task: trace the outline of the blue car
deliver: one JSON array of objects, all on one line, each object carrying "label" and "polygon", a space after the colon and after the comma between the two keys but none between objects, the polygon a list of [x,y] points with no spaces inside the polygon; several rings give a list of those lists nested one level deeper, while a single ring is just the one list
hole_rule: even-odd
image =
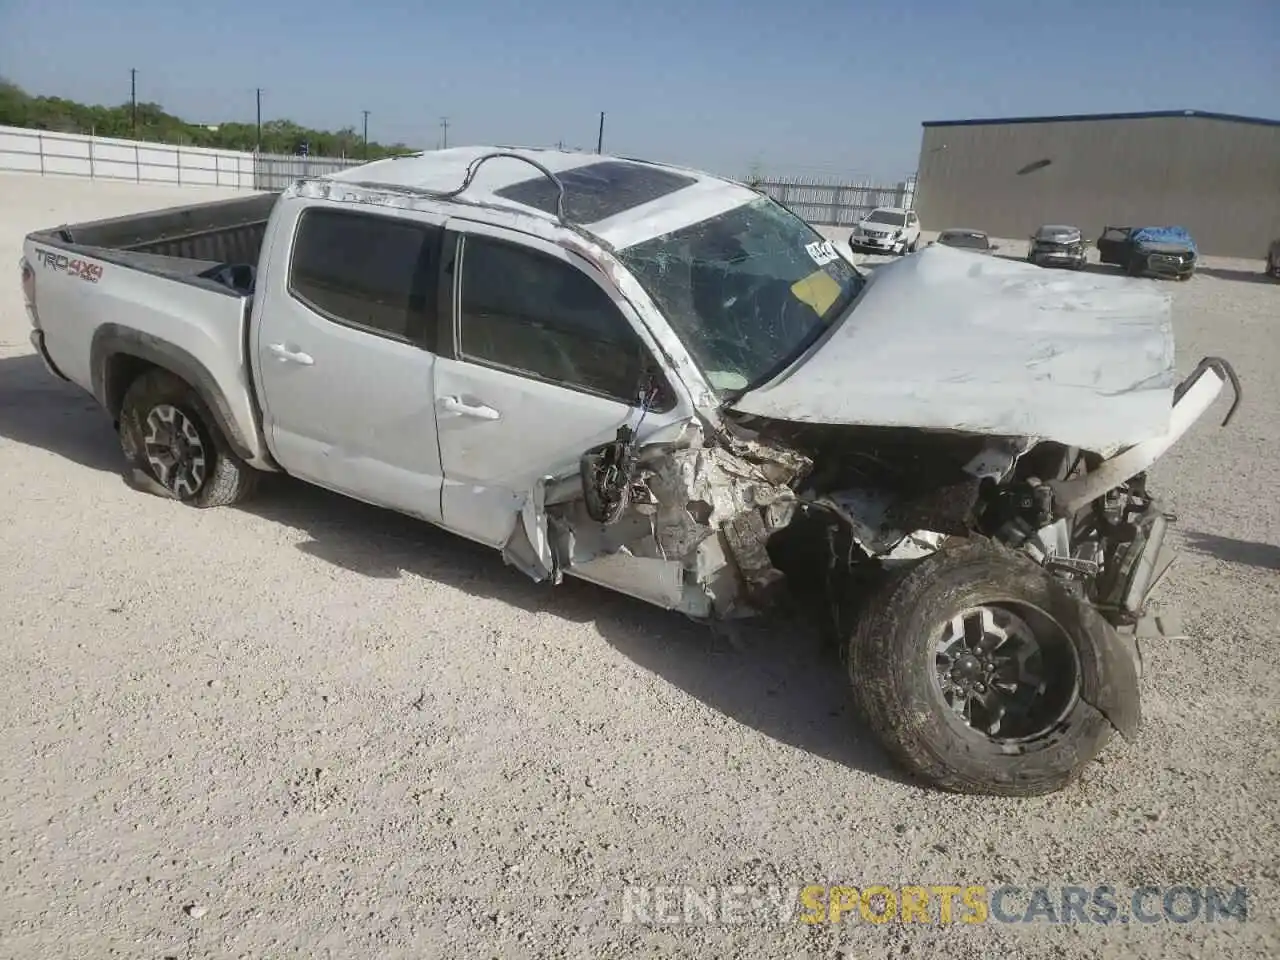
[{"label": "blue car", "polygon": [[1154,275],[1172,277],[1179,280],[1187,280],[1194,274],[1198,261],[1198,250],[1195,242],[1186,228],[1179,226],[1153,226],[1137,227],[1108,225],[1096,243],[1101,263],[1119,266],[1132,276]]}]

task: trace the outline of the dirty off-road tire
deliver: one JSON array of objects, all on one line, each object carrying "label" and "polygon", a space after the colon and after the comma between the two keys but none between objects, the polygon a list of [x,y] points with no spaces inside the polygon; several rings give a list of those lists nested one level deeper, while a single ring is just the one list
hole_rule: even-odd
[{"label": "dirty off-road tire", "polygon": [[[1101,649],[1110,626],[1030,560],[985,541],[969,541],[943,550],[893,575],[866,601],[847,650],[851,684],[865,718],[898,765],[933,786],[954,792],[1026,797],[1054,792],[1071,782],[1108,742],[1112,728],[1104,716],[1090,705],[1100,687]],[[968,697],[976,696],[1007,707],[994,736],[987,733],[997,712]],[[957,708],[969,701],[969,723]],[[1046,684],[1038,696],[1033,694],[1040,680]]]},{"label": "dirty off-road tire", "polygon": [[122,449],[131,468],[140,470],[180,501],[201,508],[229,505],[241,501],[252,492],[257,472],[234,455],[203,401],[189,385],[171,373],[156,368],[135,380],[125,393],[120,413],[119,435]]}]

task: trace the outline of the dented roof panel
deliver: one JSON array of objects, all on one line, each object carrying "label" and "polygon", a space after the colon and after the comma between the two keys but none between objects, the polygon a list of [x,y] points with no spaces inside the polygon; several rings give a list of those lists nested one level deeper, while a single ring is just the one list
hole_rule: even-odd
[{"label": "dented roof panel", "polygon": [[996,258],[978,258],[940,245],[877,269],[847,318],[778,378],[740,398],[733,406],[743,412],[792,421],[955,430],[991,435],[1040,437],[1103,453],[1168,432],[1175,376],[1170,297],[1152,282],[1088,273],[1051,273],[1028,264]]}]

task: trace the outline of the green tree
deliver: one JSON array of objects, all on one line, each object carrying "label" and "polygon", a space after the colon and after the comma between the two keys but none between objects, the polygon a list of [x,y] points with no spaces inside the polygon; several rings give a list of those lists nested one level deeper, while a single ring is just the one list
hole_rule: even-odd
[{"label": "green tree", "polygon": [[[0,76],[0,125],[129,139],[134,137],[133,111],[129,103],[113,106],[89,105],[56,97],[32,96],[15,84]],[[163,143],[245,151],[253,151],[257,137],[257,128],[255,123],[231,122],[215,126],[191,123],[166,112],[159,103],[137,103],[136,139]],[[350,126],[334,132],[304,128],[286,119],[263,122],[261,148],[264,153],[297,154],[305,143],[311,157],[363,157],[364,151],[360,135]],[[412,153],[413,149],[400,142],[386,145],[371,141],[368,147],[369,160]]]}]

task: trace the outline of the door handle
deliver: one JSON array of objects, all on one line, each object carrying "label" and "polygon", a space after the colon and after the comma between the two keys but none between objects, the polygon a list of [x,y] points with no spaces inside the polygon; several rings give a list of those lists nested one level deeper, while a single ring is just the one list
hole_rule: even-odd
[{"label": "door handle", "polygon": [[269,345],[269,350],[276,356],[283,361],[298,363],[305,366],[309,366],[314,364],[314,360],[308,353],[289,350],[283,343],[273,343]]},{"label": "door handle", "polygon": [[494,421],[500,419],[501,415],[496,409],[485,405],[470,405],[463,402],[457,396],[448,396],[438,399],[438,407],[443,411],[457,415],[473,417],[479,419]]}]

